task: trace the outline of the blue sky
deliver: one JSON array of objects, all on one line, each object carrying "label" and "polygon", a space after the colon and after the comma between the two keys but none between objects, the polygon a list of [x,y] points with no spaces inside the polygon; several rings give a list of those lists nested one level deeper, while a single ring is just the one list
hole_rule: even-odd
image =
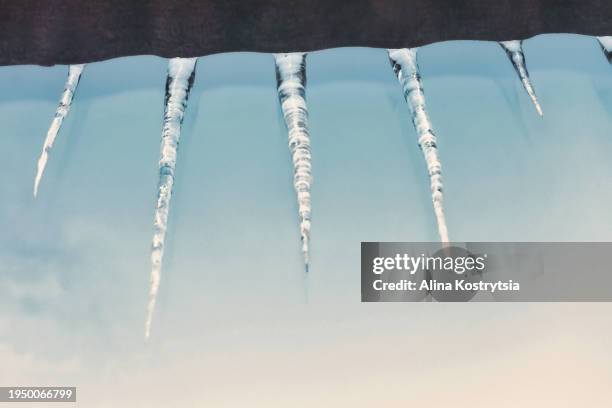
[{"label": "blue sky", "polygon": [[[82,406],[168,406],[172,400],[181,406],[285,406],[299,396],[298,406],[420,402],[443,404],[463,398],[474,406],[499,405],[490,373],[496,369],[496,380],[515,384],[507,406],[526,405],[552,396],[570,405],[586,398],[595,406],[610,399],[611,357],[605,341],[612,335],[608,304],[359,304],[359,241],[429,241],[437,238],[425,167],[406,106],[384,50],[357,48],[310,53],[307,62],[313,161],[312,267],[306,281],[302,273],[295,197],[285,131],[276,96],[273,57],[249,52],[201,57],[183,128],[162,282],[151,342],[144,345],[143,336],[166,61],[148,56],[125,58],[87,65],[71,111],[52,152],[37,201],[31,197],[36,161],[65,80],[66,67],[0,67],[0,120],[3,130],[0,218],[0,384],[34,384],[78,385]],[[503,50],[493,42],[447,42],[424,47],[419,56],[429,112],[438,137],[445,185],[445,203],[450,237],[457,241],[607,241],[612,239],[612,191],[608,186],[612,171],[612,71],[594,38],[577,36],[540,36],[524,43],[528,67],[545,116],[538,118]],[[480,383],[484,393],[475,401],[467,389]],[[108,386],[116,387],[117,393],[99,394]],[[450,392],[438,394],[442,382]],[[162,393],[163,386],[177,394]]]}]

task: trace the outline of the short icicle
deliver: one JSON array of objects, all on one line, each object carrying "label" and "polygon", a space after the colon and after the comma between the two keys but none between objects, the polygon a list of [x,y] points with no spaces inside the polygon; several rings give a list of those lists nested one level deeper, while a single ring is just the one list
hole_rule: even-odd
[{"label": "short icicle", "polygon": [[612,36],[599,36],[601,37],[597,37],[597,39],[609,63],[612,64]]},{"label": "short icicle", "polygon": [[437,139],[434,133],[433,128],[427,113],[425,102],[425,98],[420,76],[417,58],[418,48],[389,49],[388,54],[393,69],[402,87],[404,96],[412,115],[412,121],[418,136],[418,144],[423,153],[429,174],[433,205],[440,239],[443,244],[449,243],[449,238],[443,205],[443,184],[440,160],[438,156]]},{"label": "short icicle", "polygon": [[49,153],[53,147],[54,143],[61,128],[63,120],[69,113],[77,86],[84,68],[86,64],[80,64],[76,65],[70,65],[68,75],[61,98],[54,117],[46,136],[43,146],[42,151],[37,164],[37,173],[35,177],[33,194],[35,198],[38,193],[40,183],[44,173],[48,159]]},{"label": "short icicle", "polygon": [[309,251],[311,220],[311,197],[310,190],[312,182],[310,140],[308,125],[308,111],[305,98],[306,76],[306,69],[305,65],[306,53],[283,53],[274,55],[275,60],[278,95],[285,123],[287,128],[289,145],[293,163],[294,179],[294,186],[297,196],[303,258],[306,272],[309,270]]},{"label": "short icicle", "polygon": [[522,46],[522,41],[516,40],[511,41],[504,41],[499,43],[503,49],[504,49],[512,63],[521,81],[537,112],[541,116],[543,116],[543,112],[534,90],[526,65],[524,52]]},{"label": "short icicle", "polygon": [[159,164],[159,171],[158,194],[155,211],[154,224],[154,232],[151,255],[152,266],[150,282],[151,281],[145,326],[145,339],[149,338],[161,276],[162,263],[164,252],[168,218],[173,187],[177,153],[181,132],[181,127],[189,95],[195,76],[197,58],[174,58],[169,60],[168,71],[166,83],[165,106]]}]

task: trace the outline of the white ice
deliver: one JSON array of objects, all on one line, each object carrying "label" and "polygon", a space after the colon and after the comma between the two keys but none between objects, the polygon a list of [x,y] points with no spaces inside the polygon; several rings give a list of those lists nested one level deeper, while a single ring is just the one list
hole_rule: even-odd
[{"label": "white ice", "polygon": [[155,211],[154,222],[154,231],[151,256],[152,266],[150,281],[150,288],[145,327],[145,339],[150,336],[152,320],[160,284],[162,264],[170,205],[174,180],[174,175],[177,157],[177,151],[181,133],[181,127],[189,94],[195,75],[197,58],[174,58],[169,60],[166,88],[166,102],[164,116],[159,167],[159,175],[158,194]]},{"label": "white ice", "polygon": [[294,170],[294,188],[297,195],[302,249],[306,271],[309,267],[309,246],[311,222],[311,197],[310,190],[312,182],[310,140],[308,128],[308,111],[305,98],[306,74],[305,61],[306,53],[284,53],[275,55],[278,95],[284,119],[288,133],[289,148],[291,153]]},{"label": "white ice", "polygon": [[35,177],[33,194],[35,198],[38,193],[40,183],[42,179],[48,159],[49,153],[53,146],[61,127],[63,120],[69,113],[74,95],[84,68],[85,64],[70,65],[68,75],[60,101],[53,120],[48,131],[44,142],[42,151],[37,164],[37,173]]},{"label": "white ice", "polygon": [[404,96],[412,115],[412,120],[418,136],[418,144],[422,151],[426,162],[429,176],[434,210],[441,242],[448,243],[449,239],[443,205],[443,184],[441,170],[441,164],[438,156],[437,139],[433,131],[432,125],[427,113],[424,93],[420,77],[417,59],[418,48],[391,49],[387,51],[394,71],[402,87]]}]

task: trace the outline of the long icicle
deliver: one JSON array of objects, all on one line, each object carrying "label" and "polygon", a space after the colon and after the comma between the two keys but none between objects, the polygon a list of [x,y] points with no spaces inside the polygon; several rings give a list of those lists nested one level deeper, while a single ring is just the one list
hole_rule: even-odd
[{"label": "long icicle", "polygon": [[601,37],[597,37],[598,43],[599,42],[602,49],[610,64],[612,64],[612,36],[599,36]]},{"label": "long icicle", "polygon": [[70,65],[68,75],[61,98],[54,117],[46,136],[43,146],[42,151],[37,164],[37,172],[34,183],[33,196],[37,196],[39,187],[48,159],[49,153],[53,146],[57,136],[61,128],[63,120],[69,113],[74,95],[84,68],[85,64],[80,64],[76,65]]},{"label": "long icicle", "polygon": [[303,258],[306,272],[309,268],[309,246],[311,222],[311,198],[310,189],[312,181],[311,170],[311,161],[310,140],[308,128],[308,111],[305,99],[306,75],[306,68],[305,63],[306,53],[283,53],[274,55],[275,60],[278,95],[288,134],[289,147],[291,152],[294,170],[294,186],[297,196]]},{"label": "long icicle", "polygon": [[532,84],[529,75],[526,65],[525,58],[522,46],[522,40],[515,40],[511,41],[503,41],[499,43],[503,49],[504,49],[512,63],[521,81],[537,112],[541,116],[543,116],[543,112],[536,95]]},{"label": "long icicle", "polygon": [[159,175],[158,194],[155,211],[151,258],[152,263],[150,288],[145,327],[145,339],[150,336],[152,322],[160,281],[165,239],[177,157],[177,152],[180,136],[182,123],[190,91],[194,80],[197,58],[174,58],[169,60],[167,79],[166,84],[165,105],[159,166]]},{"label": "long icicle", "polygon": [[418,136],[418,144],[423,153],[426,162],[429,175],[433,206],[437,222],[439,236],[442,243],[448,243],[449,239],[443,205],[443,184],[440,161],[438,156],[437,139],[434,133],[433,128],[427,113],[425,102],[425,98],[420,76],[417,58],[417,48],[404,49],[389,49],[388,54],[393,69],[402,87],[404,96],[412,115],[412,120]]}]

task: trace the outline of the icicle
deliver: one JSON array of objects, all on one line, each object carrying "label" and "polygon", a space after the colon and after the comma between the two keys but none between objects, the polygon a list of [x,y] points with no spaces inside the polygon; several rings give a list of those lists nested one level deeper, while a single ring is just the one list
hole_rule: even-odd
[{"label": "icicle", "polygon": [[441,171],[441,164],[438,156],[437,141],[429,118],[426,110],[424,93],[420,77],[417,59],[417,48],[405,49],[388,49],[389,58],[394,71],[403,89],[403,93],[412,115],[412,121],[418,135],[418,143],[426,160],[430,181],[432,200],[437,222],[441,242],[448,244],[449,240],[443,206],[443,185]]},{"label": "icicle", "polygon": [[53,146],[64,119],[69,113],[74,95],[84,68],[85,64],[70,65],[68,75],[62,95],[53,120],[48,130],[41,154],[38,161],[37,168],[37,173],[35,178],[33,196],[37,196],[40,183],[48,160],[48,155]]},{"label": "icicle", "polygon": [[160,283],[165,238],[174,178],[174,174],[177,156],[177,151],[180,137],[181,127],[190,90],[194,81],[197,58],[174,58],[169,60],[166,88],[165,105],[159,166],[159,174],[158,195],[155,212],[151,259],[152,261],[151,282],[145,327],[145,338],[149,338],[156,299]]},{"label": "icicle", "polygon": [[539,103],[531,82],[528,71],[526,66],[524,53],[522,47],[522,41],[516,40],[512,41],[504,41],[499,43],[506,52],[512,63],[526,91],[534,105],[537,112],[540,116],[543,116],[543,112]]},{"label": "icicle", "polygon": [[310,140],[308,128],[308,112],[305,97],[306,78],[305,63],[306,53],[285,53],[274,55],[276,66],[277,87],[279,100],[288,132],[288,140],[294,168],[294,187],[297,195],[302,249],[306,272],[309,267],[309,247],[311,216],[311,206],[310,189],[312,181],[311,170],[311,163]]},{"label": "icicle", "polygon": [[602,37],[597,37],[598,42],[599,40],[600,45],[610,64],[612,64],[612,36],[600,36]]}]

